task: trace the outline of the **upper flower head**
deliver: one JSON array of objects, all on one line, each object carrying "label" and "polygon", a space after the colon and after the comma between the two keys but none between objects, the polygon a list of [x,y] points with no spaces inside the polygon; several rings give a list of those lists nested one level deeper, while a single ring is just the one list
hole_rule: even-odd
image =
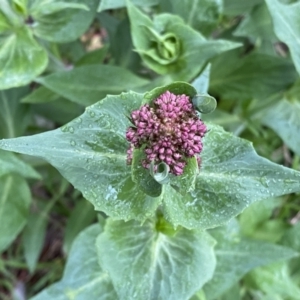
[{"label": "upper flower head", "polygon": [[[126,138],[131,144],[127,152],[127,162],[130,164],[132,160],[132,153],[134,148],[140,148],[144,145],[144,150],[146,157],[142,163],[145,168],[149,168],[152,161],[156,164],[163,162],[167,164],[170,168],[170,173],[177,175],[181,175],[186,164],[186,159],[200,154],[203,146],[202,139],[207,130],[206,126],[199,118],[188,96],[184,95],[176,95],[167,91],[155,99],[152,106],[147,104],[136,110],[131,113],[131,120],[134,126],[128,128],[126,134]],[[198,155],[198,163],[200,159]]]}]

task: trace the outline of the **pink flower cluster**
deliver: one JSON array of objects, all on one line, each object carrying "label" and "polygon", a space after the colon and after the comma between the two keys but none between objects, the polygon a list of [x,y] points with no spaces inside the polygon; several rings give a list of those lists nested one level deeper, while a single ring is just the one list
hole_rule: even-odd
[{"label": "pink flower cluster", "polygon": [[202,139],[207,130],[205,124],[199,119],[193,106],[188,96],[184,95],[176,95],[167,91],[153,101],[153,107],[147,104],[136,110],[131,113],[131,120],[134,126],[128,128],[126,134],[126,139],[130,142],[130,146],[127,152],[127,163],[131,165],[132,159],[132,155],[134,148],[140,148],[145,145],[144,151],[146,156],[142,163],[145,168],[149,168],[153,160],[155,165],[164,162],[170,167],[170,173],[177,175],[182,175],[186,163],[186,159],[195,155],[197,156],[198,163],[201,163],[199,155],[203,148]]}]

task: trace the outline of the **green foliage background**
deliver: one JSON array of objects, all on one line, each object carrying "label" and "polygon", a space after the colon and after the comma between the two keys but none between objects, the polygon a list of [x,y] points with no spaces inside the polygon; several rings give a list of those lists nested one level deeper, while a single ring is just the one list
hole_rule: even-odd
[{"label": "green foliage background", "polygon": [[[5,300],[29,298],[34,300],[67,299],[160,299],[225,300],[257,299],[300,300],[299,254],[300,250],[300,95],[300,1],[284,0],[126,0],[0,0],[0,139],[0,189],[0,298]],[[191,161],[184,178],[174,178],[162,188],[137,164],[130,168],[125,164],[128,144],[123,135],[129,125],[129,113],[154,97],[157,87],[169,85],[176,81],[191,83],[189,88],[183,83],[174,85],[178,90],[203,95],[208,93],[217,99],[218,107],[213,113],[200,115],[210,129],[205,138],[200,174],[195,171],[196,163]]]}]

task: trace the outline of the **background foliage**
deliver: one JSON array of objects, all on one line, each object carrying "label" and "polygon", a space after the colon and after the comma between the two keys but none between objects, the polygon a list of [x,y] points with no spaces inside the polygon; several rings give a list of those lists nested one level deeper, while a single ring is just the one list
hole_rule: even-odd
[{"label": "background foliage", "polygon": [[[300,250],[300,186],[299,182],[300,160],[300,0],[146,0],[142,1],[108,0],[0,0],[0,132],[1,148],[18,152],[22,155],[0,150],[0,299],[148,299],[238,300],[259,299],[293,300],[300,299],[300,267],[298,254]],[[178,80],[191,83],[196,93],[213,95],[219,105],[212,114],[203,114],[202,119],[209,124],[209,132],[205,138],[201,171],[195,181],[192,162],[186,179],[156,190],[137,179],[141,171],[136,165],[132,179],[129,167],[125,165],[127,144],[123,133],[129,125],[128,112],[139,107],[145,100],[143,93]]]}]

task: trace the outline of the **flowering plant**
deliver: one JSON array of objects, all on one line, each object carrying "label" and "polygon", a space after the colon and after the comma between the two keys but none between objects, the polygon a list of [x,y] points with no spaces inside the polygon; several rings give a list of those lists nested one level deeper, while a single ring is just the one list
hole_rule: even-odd
[{"label": "flowering plant", "polygon": [[85,0],[0,0],[0,279],[0,299],[65,300],[131,299],[196,300],[300,299],[299,260],[300,242],[300,170],[299,39],[299,3],[285,4],[278,0],[252,1],[230,0]]}]

